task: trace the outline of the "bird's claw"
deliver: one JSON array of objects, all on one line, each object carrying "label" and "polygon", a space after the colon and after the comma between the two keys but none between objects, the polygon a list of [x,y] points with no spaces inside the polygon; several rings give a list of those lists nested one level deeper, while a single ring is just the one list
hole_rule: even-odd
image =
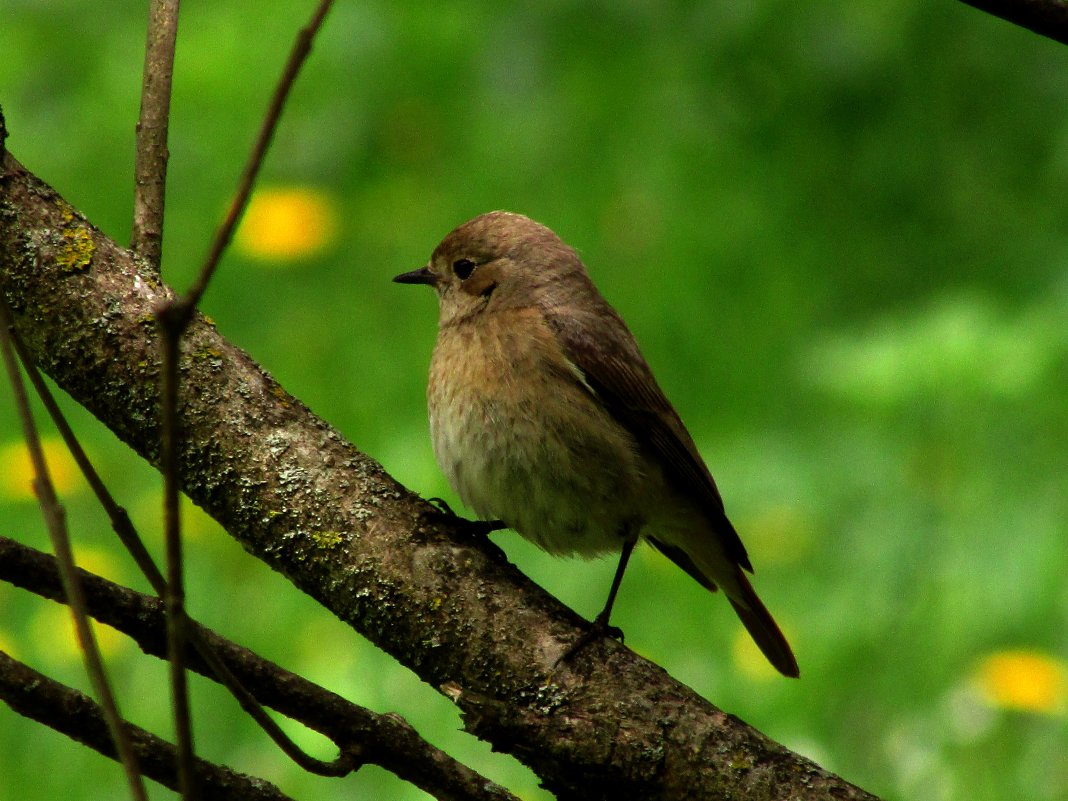
[{"label": "bird's claw", "polygon": [[492,545],[500,557],[504,558],[503,552],[493,543],[488,538],[488,534],[501,529],[507,528],[507,524],[499,520],[486,521],[482,520],[470,520],[457,515],[446,501],[439,497],[433,497],[426,500],[436,508],[436,514],[431,512],[431,516],[439,517],[448,525],[452,527],[468,539],[477,540],[482,543]]},{"label": "bird's claw", "polygon": [[554,671],[561,665],[571,662],[575,655],[597,640],[608,638],[623,643],[624,639],[624,634],[621,628],[609,624],[607,620],[598,616],[579,637],[568,648],[562,656],[558,658],[554,664]]}]

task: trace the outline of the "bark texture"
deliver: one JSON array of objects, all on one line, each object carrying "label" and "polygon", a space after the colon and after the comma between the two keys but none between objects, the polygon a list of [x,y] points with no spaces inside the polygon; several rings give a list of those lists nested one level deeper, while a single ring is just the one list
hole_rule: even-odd
[{"label": "bark texture", "polygon": [[[249,550],[459,705],[469,730],[532,767],[550,791],[565,799],[872,799],[868,794],[789,751],[711,704],[620,644],[609,641],[590,646],[569,665],[552,672],[554,662],[581,632],[580,618],[517,572],[492,544],[472,538],[402,486],[301,403],[200,317],[190,327],[181,359],[183,441],[180,455],[182,488]],[[153,311],[171,293],[152,269],[100,233],[58,195],[6,154],[0,176],[0,293],[13,312],[16,328],[42,369],[149,462],[158,460],[158,340]]]}]

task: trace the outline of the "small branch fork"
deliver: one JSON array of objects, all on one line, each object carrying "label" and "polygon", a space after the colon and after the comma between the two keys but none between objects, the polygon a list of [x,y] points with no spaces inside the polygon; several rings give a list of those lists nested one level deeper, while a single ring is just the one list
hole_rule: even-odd
[{"label": "small branch fork", "polygon": [[[20,338],[12,331],[11,341],[34,388],[73,457],[101,505],[108,514],[113,529],[147,580],[161,598],[166,596],[167,583],[131,522],[126,510],[115,501],[84,451],[39,372],[33,364]],[[295,746],[212,650],[211,646],[202,638],[197,627],[193,626],[185,631],[189,641],[203,660],[214,669],[215,675],[231,692],[246,710],[276,742],[282,750],[305,769],[320,775],[340,776],[357,768],[346,756],[328,764],[308,757]],[[6,305],[0,303],[0,315],[7,315]]]}]

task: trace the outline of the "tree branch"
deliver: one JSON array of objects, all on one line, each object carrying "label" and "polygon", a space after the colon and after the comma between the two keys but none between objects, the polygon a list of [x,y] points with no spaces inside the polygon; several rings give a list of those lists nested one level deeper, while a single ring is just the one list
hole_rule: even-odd
[{"label": "tree branch", "polygon": [[158,269],[161,261],[167,163],[169,156],[167,145],[172,79],[178,20],[179,0],[153,0],[149,6],[140,114],[136,128],[137,134],[134,203],[131,249]]},{"label": "tree branch", "polygon": [[[32,384],[74,460],[110,519],[113,531],[130,554],[158,596],[163,597],[166,591],[166,581],[149,554],[126,512],[113,498],[95,469],[18,337],[12,336],[13,344]],[[281,730],[248,692],[211,651],[210,646],[193,631],[187,630],[187,634],[193,634],[190,644],[210,663],[215,678],[222,681],[241,706],[264,730],[289,757],[306,770],[321,775],[342,776],[354,769],[346,755],[328,763],[309,757]],[[6,316],[6,304],[0,302],[0,316]]]},{"label": "tree branch", "polygon": [[[115,758],[114,747],[99,706],[86,695],[46,677],[0,651],[0,696],[17,712],[61,732],[108,757]],[[248,801],[292,801],[268,782],[198,759],[193,766],[200,781],[204,801],[244,799]],[[143,774],[173,790],[177,789],[176,757],[173,745],[138,727],[128,723],[126,727]]]},{"label": "tree branch", "polygon": [[[190,327],[180,362],[184,435],[178,461],[184,490],[249,550],[454,701],[464,710],[466,727],[531,767],[560,798],[685,799],[696,797],[869,799],[873,798],[716,708],[614,640],[597,643],[553,674],[553,663],[582,632],[582,620],[499,558],[490,544],[464,539],[463,530],[407,490],[289,394],[199,315]],[[139,273],[135,261],[8,155],[0,179],[0,288],[14,315],[16,328],[39,366],[148,461],[158,464],[158,343],[151,312],[174,294],[152,274]]]},{"label": "tree branch", "polygon": [[[189,621],[209,648],[259,701],[329,738],[360,764],[376,764],[444,801],[515,801],[514,796],[425,741],[402,717],[390,714],[378,714],[357,705],[229,641],[209,629]],[[78,570],[91,616],[133,638],[144,652],[166,660],[168,651],[163,606],[160,599],[137,592],[85,571]],[[65,602],[54,558],[0,535],[0,579],[54,601]],[[186,657],[189,668],[215,681],[219,681],[213,670],[197,651],[190,650]]]},{"label": "tree branch", "polygon": [[961,0],[966,4],[1064,44],[1068,44],[1068,4],[1062,0]]},{"label": "tree branch", "polygon": [[147,795],[134,752],[125,731],[116,699],[107,676],[94,633],[88,622],[83,589],[75,569],[65,512],[55,492],[17,363],[6,305],[0,299],[0,350],[14,392],[25,439],[33,464],[35,477],[33,484],[60,568],[63,595],[71,609],[75,630],[86,669],[124,770],[132,798],[136,801],[147,801]]}]

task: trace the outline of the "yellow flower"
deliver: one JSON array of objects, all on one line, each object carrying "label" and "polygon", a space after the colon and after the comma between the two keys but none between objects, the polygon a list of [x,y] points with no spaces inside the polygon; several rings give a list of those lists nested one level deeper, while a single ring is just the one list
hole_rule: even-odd
[{"label": "yellow flower", "polygon": [[979,664],[975,672],[974,680],[981,694],[990,705],[1002,708],[1047,713],[1064,712],[1068,698],[1068,665],[1062,660],[1037,651],[1019,650],[1008,650],[989,654]]},{"label": "yellow flower", "polygon": [[[18,500],[31,500],[36,497],[33,489],[34,471],[29,452],[24,442],[20,440],[7,443],[0,447],[0,497]],[[53,484],[58,494],[70,493],[79,483],[80,474],[77,467],[61,439],[57,437],[42,438],[41,445]]]},{"label": "yellow flower", "polygon": [[333,243],[337,235],[338,221],[334,202],[325,192],[309,187],[277,187],[258,191],[253,195],[236,235],[235,244],[245,254],[251,257],[273,261],[292,260],[317,254]]}]

